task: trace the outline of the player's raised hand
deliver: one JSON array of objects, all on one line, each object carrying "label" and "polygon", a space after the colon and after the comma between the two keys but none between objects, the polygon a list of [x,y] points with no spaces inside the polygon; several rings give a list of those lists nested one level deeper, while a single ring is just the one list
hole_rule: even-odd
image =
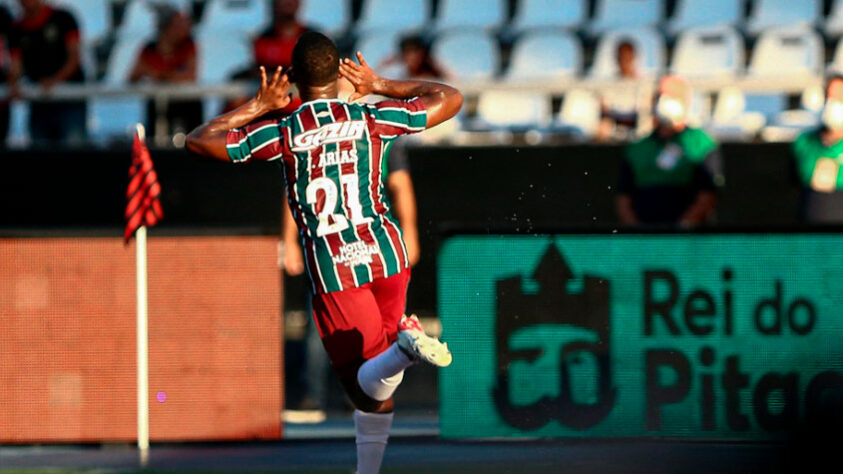
[{"label": "player's raised hand", "polygon": [[340,63],[340,75],[351,82],[356,91],[349,97],[349,101],[353,101],[375,92],[379,81],[383,81],[371,68],[365,60],[361,52],[356,53],[359,64],[348,58],[342,59]]},{"label": "player's raised hand", "polygon": [[260,88],[257,93],[255,99],[260,105],[264,109],[268,112],[284,108],[291,102],[290,92],[289,94],[290,84],[287,74],[283,74],[280,66],[277,68],[271,79],[268,80],[265,68],[260,66],[261,82]]}]

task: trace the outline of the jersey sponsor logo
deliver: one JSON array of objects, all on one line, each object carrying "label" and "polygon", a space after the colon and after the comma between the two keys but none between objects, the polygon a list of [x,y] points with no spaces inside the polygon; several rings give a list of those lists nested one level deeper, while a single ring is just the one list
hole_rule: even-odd
[{"label": "jersey sponsor logo", "polygon": [[356,121],[350,121],[330,123],[319,128],[298,134],[293,137],[292,152],[302,152],[316,148],[326,144],[335,143],[350,140],[357,140],[362,138],[366,129],[366,122],[361,120]]},{"label": "jersey sponsor logo", "polygon": [[334,265],[339,265],[343,264],[348,267],[351,267],[364,264],[370,264],[373,260],[371,256],[379,253],[379,248],[373,245],[369,245],[362,241],[359,241],[346,244],[339,248],[340,254],[332,257]]}]

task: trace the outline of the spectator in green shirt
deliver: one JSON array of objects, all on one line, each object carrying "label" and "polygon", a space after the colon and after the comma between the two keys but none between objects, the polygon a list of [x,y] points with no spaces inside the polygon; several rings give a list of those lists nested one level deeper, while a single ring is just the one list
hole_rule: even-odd
[{"label": "spectator in green shirt", "polygon": [[803,222],[820,223],[843,223],[843,174],[839,171],[843,160],[843,76],[837,75],[828,79],[826,87],[826,102],[821,119],[821,127],[803,134],[792,144],[792,151],[796,173],[801,188],[800,201],[800,217]]},{"label": "spectator in green shirt", "polygon": [[677,76],[665,76],[659,83],[654,112],[656,124],[651,135],[626,147],[620,173],[619,194],[616,204],[617,214],[624,225],[656,224],[661,225],[678,225],[685,228],[698,226],[710,219],[714,212],[716,203],[716,183],[722,182],[721,163],[718,145],[705,131],[687,126],[687,115],[691,101],[691,88],[686,80]]}]

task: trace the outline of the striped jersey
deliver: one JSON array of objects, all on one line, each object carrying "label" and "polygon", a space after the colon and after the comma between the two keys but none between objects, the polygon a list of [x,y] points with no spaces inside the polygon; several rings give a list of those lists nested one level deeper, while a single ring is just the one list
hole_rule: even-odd
[{"label": "striped jersey", "polygon": [[400,227],[391,212],[384,184],[388,152],[395,138],[401,135],[425,130],[427,117],[423,102],[418,98],[407,101],[392,100],[371,104],[346,103],[338,99],[323,99],[307,102],[286,118],[255,122],[227,133],[227,152],[233,162],[282,159],[288,199],[301,235],[307,270],[315,291],[327,293],[361,286],[376,279],[389,277],[408,267],[408,258]]}]

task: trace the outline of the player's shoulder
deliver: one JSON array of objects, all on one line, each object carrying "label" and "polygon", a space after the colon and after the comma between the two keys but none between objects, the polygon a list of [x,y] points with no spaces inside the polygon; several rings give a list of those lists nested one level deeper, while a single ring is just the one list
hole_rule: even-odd
[{"label": "player's shoulder", "polygon": [[707,132],[701,128],[687,127],[680,135],[683,147],[688,155],[699,160],[703,159],[718,147],[717,143],[713,137]]}]

